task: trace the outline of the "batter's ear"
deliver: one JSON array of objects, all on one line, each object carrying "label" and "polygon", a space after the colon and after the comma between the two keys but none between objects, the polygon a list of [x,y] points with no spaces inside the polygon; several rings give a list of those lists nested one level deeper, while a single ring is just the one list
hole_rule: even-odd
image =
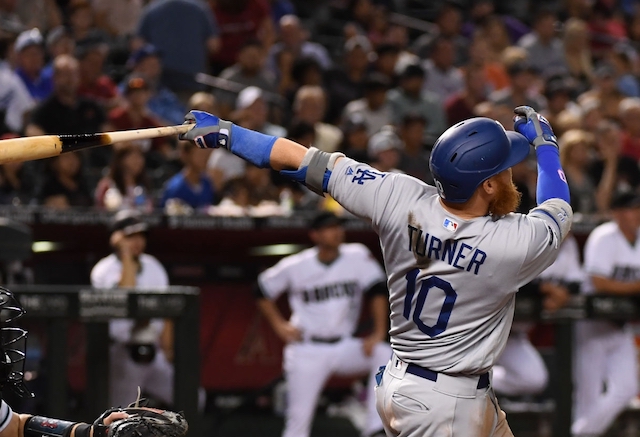
[{"label": "batter's ear", "polygon": [[485,192],[487,194],[491,196],[492,195],[496,194],[498,187],[498,183],[495,179],[495,175],[482,182],[481,187]]}]

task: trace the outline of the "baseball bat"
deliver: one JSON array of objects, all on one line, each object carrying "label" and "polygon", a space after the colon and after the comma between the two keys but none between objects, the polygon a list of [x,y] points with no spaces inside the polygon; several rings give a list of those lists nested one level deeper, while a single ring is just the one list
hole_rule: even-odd
[{"label": "baseball bat", "polygon": [[154,138],[185,133],[195,126],[191,125],[181,125],[110,132],[101,133],[46,135],[0,140],[0,164],[11,162],[27,161],[53,157],[61,154],[99,146],[103,146],[119,142]]}]

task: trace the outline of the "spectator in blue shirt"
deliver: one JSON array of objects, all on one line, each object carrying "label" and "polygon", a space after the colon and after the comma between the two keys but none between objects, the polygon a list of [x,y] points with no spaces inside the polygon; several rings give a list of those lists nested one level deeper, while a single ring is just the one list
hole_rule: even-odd
[{"label": "spectator in blue shirt", "polygon": [[127,62],[127,67],[131,70],[131,74],[124,79],[120,86],[121,93],[123,92],[126,85],[131,77],[143,77],[147,83],[151,92],[151,96],[147,104],[147,107],[151,113],[165,123],[171,125],[183,124],[184,116],[187,110],[175,93],[161,83],[162,69],[159,50],[154,46],[150,44],[146,44],[132,53]]},{"label": "spectator in blue shirt", "polygon": [[203,150],[196,147],[194,143],[187,141],[180,141],[179,144],[180,157],[184,165],[183,170],[175,175],[166,183],[161,201],[161,205],[164,209],[169,205],[173,208],[189,207],[195,210],[202,210],[213,204],[215,198],[213,186],[208,178],[205,170],[210,150]]},{"label": "spectator in blue shirt", "polygon": [[45,63],[44,41],[42,35],[38,29],[34,28],[23,32],[17,38],[14,48],[16,55],[16,72],[27,88],[32,97],[37,101],[42,101],[50,95],[53,89],[53,82],[51,77],[43,74]]},{"label": "spectator in blue shirt", "polygon": [[194,79],[195,75],[200,72],[208,72],[208,56],[216,53],[220,47],[219,31],[213,13],[206,2],[195,0],[157,0],[145,6],[133,44],[135,48],[139,48],[145,43],[150,43],[156,46],[161,54],[165,84],[176,92],[193,91],[200,88]]}]

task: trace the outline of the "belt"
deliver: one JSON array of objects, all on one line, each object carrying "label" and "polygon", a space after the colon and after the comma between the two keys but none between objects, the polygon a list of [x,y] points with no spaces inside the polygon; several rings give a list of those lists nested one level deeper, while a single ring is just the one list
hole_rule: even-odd
[{"label": "belt", "polygon": [[342,337],[330,337],[326,338],[318,337],[313,337],[313,335],[310,339],[311,342],[328,344],[332,344],[340,342],[342,339]]},{"label": "belt", "polygon": [[[427,379],[434,382],[437,381],[438,373],[434,371],[424,368],[414,364],[408,364],[406,372],[414,375],[420,377]],[[489,387],[489,372],[480,375],[477,386],[477,389],[481,389]]]}]

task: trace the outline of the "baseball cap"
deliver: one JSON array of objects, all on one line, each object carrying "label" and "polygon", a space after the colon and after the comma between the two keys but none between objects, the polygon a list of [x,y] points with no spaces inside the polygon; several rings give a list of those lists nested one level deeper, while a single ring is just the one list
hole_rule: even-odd
[{"label": "baseball cap", "polygon": [[366,36],[362,35],[357,35],[350,38],[345,42],[344,49],[344,53],[349,53],[357,47],[361,48],[367,52],[371,52],[372,46],[369,40]]},{"label": "baseball cap", "polygon": [[139,76],[135,76],[128,79],[124,88],[124,94],[127,95],[133,91],[140,90],[148,90],[149,88],[148,84],[144,78]]},{"label": "baseball cap", "polygon": [[548,78],[545,83],[544,93],[547,98],[551,97],[559,93],[571,94],[574,88],[573,85],[572,80],[569,76],[557,75]]},{"label": "baseball cap", "polygon": [[611,201],[610,205],[610,209],[615,210],[615,209],[638,208],[640,207],[640,196],[633,192],[619,192],[614,195]]},{"label": "baseball cap", "polygon": [[263,97],[263,91],[259,87],[253,86],[249,86],[242,90],[238,95],[236,102],[236,109],[241,110],[246,108],[250,106],[259,98]]},{"label": "baseball cap", "polygon": [[362,129],[366,130],[368,126],[365,117],[360,113],[354,113],[349,115],[344,124],[342,129],[344,133],[348,134]]},{"label": "baseball cap", "polygon": [[367,75],[364,82],[364,92],[377,91],[385,91],[389,89],[391,84],[389,80],[381,73],[374,72]]},{"label": "baseball cap", "polygon": [[613,78],[615,75],[615,71],[613,67],[608,63],[603,63],[598,66],[594,71],[594,75],[598,78]]},{"label": "baseball cap", "polygon": [[132,210],[122,210],[115,214],[111,228],[111,232],[122,231],[126,237],[138,233],[143,233],[147,232],[149,228],[148,224],[141,219],[141,215],[138,211]]},{"label": "baseball cap", "polygon": [[403,144],[401,140],[395,132],[394,128],[391,126],[384,126],[381,130],[374,134],[369,140],[367,147],[367,152],[370,158],[375,158],[380,153],[384,151],[394,149],[399,150],[403,150]]},{"label": "baseball cap", "polygon": [[44,41],[41,32],[37,27],[32,29],[21,32],[16,40],[14,47],[14,52],[18,53],[30,46],[35,45],[42,46]]},{"label": "baseball cap", "polygon": [[321,212],[314,217],[310,225],[310,228],[315,230],[320,229],[326,227],[334,226],[343,224],[345,220],[337,216],[333,212],[325,211]]},{"label": "baseball cap", "polygon": [[49,47],[55,44],[63,38],[66,37],[72,37],[69,31],[64,25],[59,25],[52,29],[47,33],[46,44]]},{"label": "baseball cap", "polygon": [[127,59],[127,64],[128,68],[133,68],[139,63],[146,58],[150,56],[160,56],[160,51],[154,45],[150,44],[146,44],[141,47],[133,52],[131,54],[128,60]]}]

